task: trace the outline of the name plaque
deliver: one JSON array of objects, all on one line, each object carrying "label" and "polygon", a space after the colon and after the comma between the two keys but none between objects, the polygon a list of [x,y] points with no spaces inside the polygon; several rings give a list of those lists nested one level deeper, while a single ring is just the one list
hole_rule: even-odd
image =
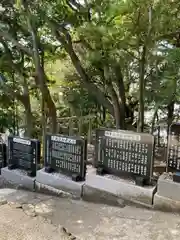
[{"label": "name plaque", "polygon": [[40,165],[40,154],[41,150],[40,141],[36,139],[23,138],[11,136],[9,136],[8,139],[8,167],[9,169],[13,169],[17,168],[26,170],[30,176],[36,176],[36,173],[37,169],[39,163]]},{"label": "name plaque", "polygon": [[154,144],[154,138],[152,135],[143,133],[137,133],[129,131],[118,130],[108,129],[99,129],[96,133],[96,144],[95,151],[96,157],[95,166],[103,168],[105,172],[113,174],[118,176],[122,176],[122,173],[126,173],[128,175],[133,176],[140,176],[148,180],[152,177],[153,171],[153,166]]},{"label": "name plaque", "polygon": [[77,181],[81,181],[85,179],[86,169],[87,148],[87,144],[86,140],[80,137],[74,137],[59,135],[55,135],[48,134],[46,135],[45,160],[45,168],[46,172],[53,172],[51,171],[61,172],[65,174],[65,175],[69,175],[76,179]]},{"label": "name plaque", "polygon": [[167,165],[168,167],[176,170],[180,170],[180,123],[173,123],[170,127],[169,131],[168,142],[167,160]]}]

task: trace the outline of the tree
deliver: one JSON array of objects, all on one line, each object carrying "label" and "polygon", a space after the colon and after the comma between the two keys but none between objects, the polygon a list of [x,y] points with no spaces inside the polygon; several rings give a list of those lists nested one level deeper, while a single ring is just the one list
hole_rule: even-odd
[{"label": "tree", "polygon": [[[90,109],[93,102],[98,113],[103,115],[104,120],[110,114],[114,117],[116,128],[126,129],[127,119],[132,125],[136,116],[136,110],[138,110],[138,131],[143,131],[145,120],[144,113],[155,106],[154,116],[156,116],[161,104],[161,98],[153,91],[155,84],[158,92],[165,96],[165,92],[161,87],[161,82],[167,81],[166,86],[175,86],[178,80],[178,66],[173,71],[173,67],[169,67],[163,62],[168,62],[170,45],[179,48],[179,21],[177,20],[179,3],[178,1],[169,2],[134,0],[121,1],[111,0],[104,1],[92,0],[81,3],[75,0],[66,1],[44,0],[35,2],[17,1],[16,8],[10,0],[3,3],[4,10],[0,13],[1,21],[0,34],[1,38],[13,54],[13,63],[20,61],[23,53],[25,61],[31,62],[31,66],[26,78],[28,87],[30,83],[29,79],[30,75],[34,76],[35,88],[40,90],[43,102],[47,107],[52,132],[56,132],[57,116],[60,102],[55,100],[54,94],[49,87],[50,78],[45,67],[47,62],[52,62],[53,60],[66,61],[75,68],[71,73],[66,75],[71,81],[66,80],[63,92],[64,96],[70,93],[75,101],[71,104],[77,114],[79,106]],[[170,124],[173,117],[173,107],[177,99],[173,94],[178,90],[176,86],[174,91],[166,105],[169,113],[168,120]],[[159,53],[163,44],[167,45],[164,55]],[[13,70],[19,76],[18,69]],[[173,75],[177,76],[175,81]],[[87,112],[82,108],[83,113]]]},{"label": "tree", "polygon": [[[51,125],[51,131],[56,133],[56,126],[57,122],[56,117],[56,108],[54,103],[51,97],[47,84],[48,80],[46,75],[44,71],[44,46],[41,41],[37,33],[39,26],[34,20],[33,15],[32,15],[28,5],[24,5],[25,3],[22,4],[20,9],[17,10],[11,2],[9,3],[5,2],[7,3],[3,3],[4,10],[1,17],[2,21],[4,24],[0,31],[0,36],[11,44],[18,49],[18,51],[22,52],[32,59],[35,67],[35,71],[33,74],[33,76],[37,86],[40,90],[42,95],[43,101],[45,101],[48,109]],[[8,13],[12,12],[12,18],[11,20]],[[23,43],[20,43],[20,39],[23,40]],[[12,32],[13,34],[8,33]]]}]

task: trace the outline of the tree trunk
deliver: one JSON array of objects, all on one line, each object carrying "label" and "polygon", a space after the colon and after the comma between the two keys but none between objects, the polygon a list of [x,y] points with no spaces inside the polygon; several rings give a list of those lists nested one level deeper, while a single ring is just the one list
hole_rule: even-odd
[{"label": "tree trunk", "polygon": [[25,131],[25,136],[27,137],[31,137],[29,138],[33,137],[33,117],[32,113],[30,100],[29,95],[21,95],[11,92],[12,95],[10,96],[8,92],[8,96],[12,98],[13,97],[14,97],[23,104],[25,111],[25,124],[26,122]]},{"label": "tree trunk", "polygon": [[42,94],[42,97],[46,103],[48,110],[51,126],[51,131],[52,133],[56,133],[57,129],[57,118],[56,107],[54,103],[50,94],[50,92],[46,83],[47,83],[47,77],[44,71],[44,68],[40,58],[40,54],[38,46],[38,40],[36,32],[34,27],[33,20],[32,16],[31,15],[27,9],[28,19],[27,17],[29,29],[31,33],[33,46],[33,58],[35,66],[36,72],[36,78],[35,76],[36,83],[38,86]]},{"label": "tree trunk", "polygon": [[34,133],[33,126],[33,117],[32,113],[30,100],[29,95],[21,95],[15,94],[16,99],[20,101],[23,105],[25,110],[25,136],[27,137],[31,137],[29,138],[33,137],[33,131]]},{"label": "tree trunk", "polygon": [[151,133],[152,135],[154,131],[155,121],[157,117],[158,113],[158,108],[157,108],[154,113],[153,116],[151,128]]},{"label": "tree trunk", "polygon": [[104,124],[106,120],[106,110],[103,106],[102,108],[102,123]]},{"label": "tree trunk", "polygon": [[116,129],[124,129],[121,122],[120,108],[119,103],[117,97],[118,96],[116,96],[112,94],[111,93],[112,97],[112,100],[114,109],[114,113],[115,119]]},{"label": "tree trunk", "polygon": [[31,105],[29,100],[28,98],[30,97],[26,97],[24,100],[25,115],[26,123],[25,136],[28,137],[33,138],[33,131],[34,133],[33,124],[33,117],[31,109]]},{"label": "tree trunk", "polygon": [[124,130],[125,129],[125,125],[126,109],[126,103],[125,88],[124,84],[123,77],[121,69],[120,64],[116,64],[115,68],[116,82],[118,87],[119,95],[120,114],[122,126]]},{"label": "tree trunk", "polygon": [[35,77],[35,80],[37,85],[40,90],[45,103],[48,111],[48,115],[50,119],[51,127],[50,125],[51,131],[52,133],[56,133],[57,129],[57,118],[56,107],[54,103],[50,94],[50,92],[46,84],[46,77],[42,68],[40,67],[37,74],[38,74],[38,77]]},{"label": "tree trunk", "polygon": [[113,107],[111,103],[109,101],[105,96],[104,94],[96,85],[89,81],[89,78],[81,64],[79,59],[75,53],[73,49],[69,49],[67,50],[69,54],[69,55],[74,66],[76,70],[80,76],[82,80],[82,83],[86,88],[91,95],[95,95],[94,96],[99,104],[100,105],[104,106],[109,111],[111,115],[114,115]]},{"label": "tree trunk", "polygon": [[125,118],[123,110],[121,107],[121,105],[119,103],[118,97],[115,90],[114,89],[111,83],[109,83],[108,85],[107,83],[108,89],[109,91],[112,99],[114,111],[115,122],[116,124],[116,129],[125,129]]},{"label": "tree trunk", "polygon": [[169,128],[173,121],[174,108],[175,102],[174,100],[170,102],[167,107],[167,122],[168,128],[167,129],[169,133]]},{"label": "tree trunk", "polygon": [[8,33],[4,32],[0,32],[0,35],[4,37],[5,39],[10,41],[19,49],[27,54],[33,58],[37,74],[36,75],[35,81],[41,92],[47,105],[49,116],[51,120],[51,128],[53,133],[57,132],[56,131],[57,122],[56,109],[55,105],[52,99],[48,88],[46,84],[47,78],[47,77],[45,74],[43,66],[42,67],[39,55],[40,54],[39,51],[37,41],[36,30],[35,32],[31,23],[31,15],[28,10],[27,12],[29,28],[30,31],[32,36],[33,48],[33,54],[32,51],[25,47],[21,44]]},{"label": "tree trunk", "polygon": [[102,70],[102,77],[104,84],[106,84],[107,85],[109,94],[112,100],[112,103],[114,110],[115,124],[117,129],[125,129],[125,114],[121,105],[120,100],[119,102],[119,97],[113,85],[113,82],[110,75],[109,74],[109,67],[105,65]]},{"label": "tree trunk", "polygon": [[111,103],[106,97],[104,93],[95,85],[97,84],[92,83],[91,80],[87,74],[80,61],[80,60],[75,52],[73,48],[71,37],[67,30],[63,29],[62,30],[62,31],[65,36],[62,36],[58,29],[59,28],[59,24],[53,23],[51,21],[50,25],[53,33],[56,37],[59,42],[63,45],[65,50],[69,56],[73,65],[80,77],[81,84],[88,90],[89,94],[93,95],[97,101],[97,102],[100,106],[104,106],[109,112],[112,116],[114,116],[114,112],[113,107]]},{"label": "tree trunk", "polygon": [[25,86],[23,86],[24,88],[24,94],[22,95],[19,94],[12,89],[5,89],[7,95],[12,99],[16,98],[17,100],[21,102],[24,107],[25,111],[25,120],[26,124],[25,131],[25,135],[28,137],[33,137],[33,117],[32,113],[30,100],[29,96],[29,92],[27,92],[27,90]]},{"label": "tree trunk", "polygon": [[23,78],[23,92],[22,99],[21,101],[24,106],[25,110],[25,119],[26,125],[25,132],[25,136],[28,137],[32,138],[33,136],[34,129],[33,128],[33,116],[32,112],[30,99],[28,85],[26,77],[22,74]]},{"label": "tree trunk", "polygon": [[144,45],[143,49],[142,56],[139,63],[139,113],[138,126],[137,131],[139,132],[143,132],[144,128],[144,95],[145,85],[144,81],[145,69],[145,60],[146,52],[146,48]]}]

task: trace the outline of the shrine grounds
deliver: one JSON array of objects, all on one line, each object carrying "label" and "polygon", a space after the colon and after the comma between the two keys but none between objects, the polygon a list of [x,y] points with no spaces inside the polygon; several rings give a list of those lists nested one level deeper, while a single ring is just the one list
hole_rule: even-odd
[{"label": "shrine grounds", "polygon": [[[0,226],[2,234],[2,239],[28,239],[54,239],[90,239],[159,240],[178,239],[180,232],[180,220],[179,216],[180,208],[180,180],[178,154],[174,150],[179,144],[173,134],[170,135],[168,146],[167,171],[158,176],[154,176],[154,161],[155,143],[153,135],[119,130],[102,130],[97,131],[95,149],[92,163],[90,163],[87,148],[87,142],[83,137],[54,135],[50,134],[46,136],[44,162],[40,165],[40,141],[36,139],[31,139],[9,136],[7,145],[3,143],[1,148],[0,203],[2,217]],[[174,174],[170,173],[171,168],[175,170]],[[179,129],[180,125],[174,124]]]}]

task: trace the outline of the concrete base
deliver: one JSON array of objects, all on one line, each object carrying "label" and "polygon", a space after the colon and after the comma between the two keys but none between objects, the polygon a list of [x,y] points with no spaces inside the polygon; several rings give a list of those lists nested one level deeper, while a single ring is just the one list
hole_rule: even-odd
[{"label": "concrete base", "polygon": [[69,193],[63,191],[52,187],[47,185],[45,185],[36,181],[35,184],[35,188],[36,192],[37,192],[53,196],[61,197],[62,198],[72,198],[73,196]]},{"label": "concrete base", "polygon": [[8,182],[20,188],[28,189],[34,191],[35,187],[35,178],[28,177],[26,171],[21,170],[19,169],[9,170],[8,167],[6,167],[1,169],[1,174],[4,179]]},{"label": "concrete base", "polygon": [[176,201],[169,198],[164,197],[160,196],[157,192],[154,197],[154,209],[161,210],[161,211],[176,212],[180,213],[180,201]]},{"label": "concrete base", "polygon": [[180,183],[173,182],[172,177],[168,173],[164,173],[159,177],[157,187],[157,192],[154,197],[154,208],[157,209],[165,211],[180,211]]},{"label": "concrete base", "polygon": [[172,177],[168,173],[164,173],[159,177],[157,187],[157,191],[158,195],[163,197],[171,199],[175,201],[180,201],[180,183],[174,182],[173,183]]},{"label": "concrete base", "polygon": [[[38,171],[37,172],[36,178],[37,184],[41,189],[41,185],[39,184],[43,184],[43,189],[48,188],[48,186],[53,188],[56,189],[61,190],[65,192],[67,192],[71,194],[75,197],[77,198],[81,198],[82,194],[82,190],[84,183],[85,182],[79,182],[71,181],[73,180],[69,177],[59,173],[46,173],[44,169],[42,169]],[[47,185],[47,187],[44,186]]]},{"label": "concrete base", "polygon": [[99,199],[103,201],[108,199],[109,200],[115,201],[116,203],[121,199],[128,202],[133,202],[136,204],[138,204],[146,206],[152,206],[153,202],[153,197],[156,191],[156,186],[141,187],[136,185],[133,181],[125,180],[111,175],[107,175],[103,176],[96,175],[95,171],[95,169],[93,173],[91,170],[91,173],[87,174],[86,179],[85,185],[83,187],[83,198],[86,200],[91,199],[97,201],[97,199]]}]

